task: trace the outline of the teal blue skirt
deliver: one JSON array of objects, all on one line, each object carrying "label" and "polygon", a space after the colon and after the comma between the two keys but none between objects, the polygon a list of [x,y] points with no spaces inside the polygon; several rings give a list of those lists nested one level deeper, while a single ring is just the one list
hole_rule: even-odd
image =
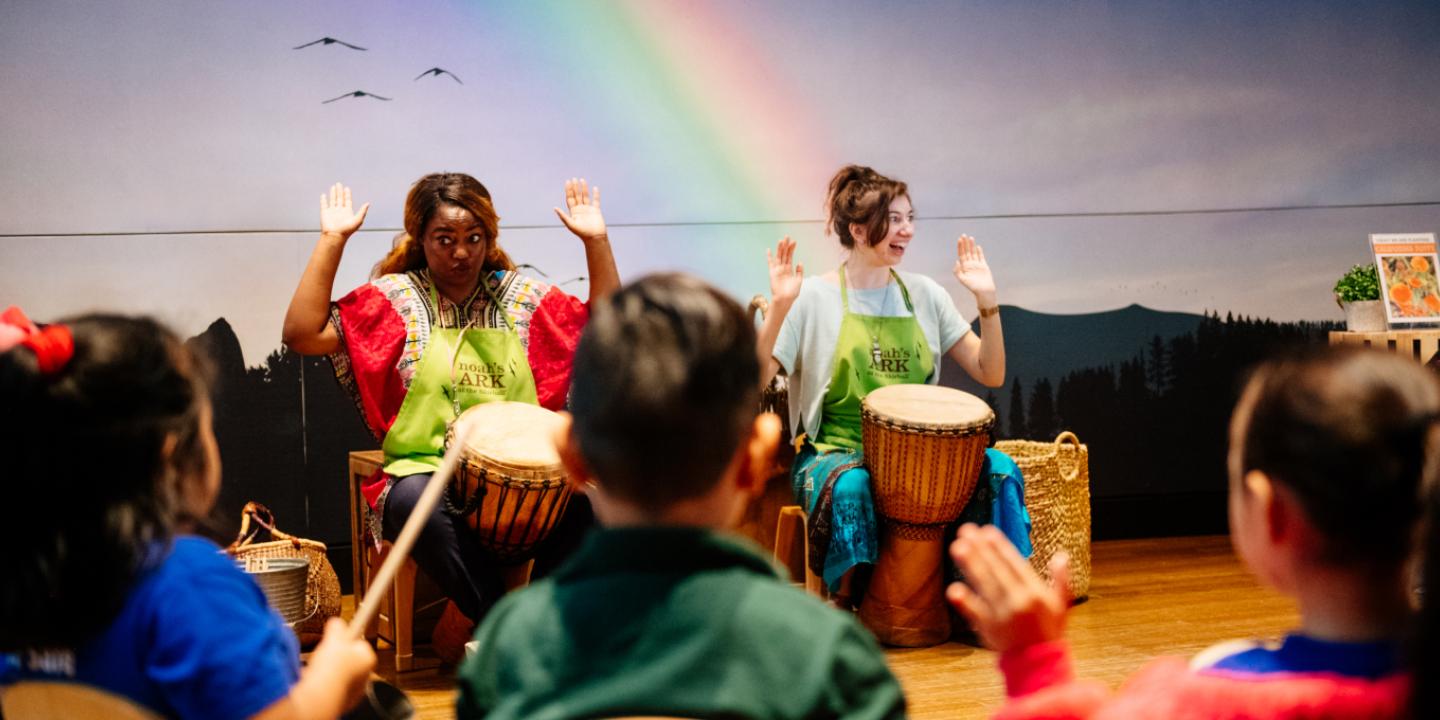
[{"label": "teal blue skirt", "polygon": [[840,450],[821,453],[807,443],[796,457],[792,471],[792,486],[798,503],[805,507],[809,516],[810,557],[806,559],[812,571],[821,576],[825,584],[832,592],[838,590],[841,578],[859,564],[874,564],[878,556],[877,523],[869,473],[864,466],[861,452]]}]

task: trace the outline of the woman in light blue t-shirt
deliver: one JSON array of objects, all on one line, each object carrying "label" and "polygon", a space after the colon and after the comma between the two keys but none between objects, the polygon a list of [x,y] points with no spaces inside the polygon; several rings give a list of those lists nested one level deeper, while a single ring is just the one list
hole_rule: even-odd
[{"label": "woman in light blue t-shirt", "polygon": [[914,236],[914,215],[906,184],[886,177],[869,168],[851,165],[839,171],[828,186],[829,227],[849,254],[839,269],[819,277],[803,278],[803,268],[793,263],[795,242],[786,237],[768,257],[773,300],[758,339],[764,385],[782,368],[790,375],[790,423],[796,434],[805,433],[807,441],[795,461],[793,476],[797,498],[811,514],[813,566],[842,605],[848,603],[851,572],[856,566],[873,564],[879,552],[869,477],[860,455],[860,400],[871,390],[890,383],[937,383],[940,354],[945,353],[977,381],[991,387],[1001,387],[1005,378],[1005,355],[995,282],[980,246],[966,234],[957,239],[957,259],[951,272],[975,296],[980,316],[980,335],[970,332],[947,292],[928,276],[896,270]]}]

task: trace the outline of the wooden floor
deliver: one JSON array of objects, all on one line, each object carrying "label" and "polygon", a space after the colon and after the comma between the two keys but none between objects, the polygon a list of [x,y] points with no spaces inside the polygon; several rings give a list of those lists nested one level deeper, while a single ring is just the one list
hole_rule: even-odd
[{"label": "wooden floor", "polygon": [[[1290,601],[1258,586],[1234,556],[1227,537],[1098,542],[1093,549],[1093,581],[1089,600],[1072,609],[1068,632],[1079,674],[1115,685],[1153,656],[1163,654],[1190,655],[1218,641],[1237,638],[1274,638],[1293,626],[1298,618]],[[888,651],[891,667],[905,686],[911,718],[977,718],[987,716],[1003,698],[1003,686],[991,651],[958,642],[932,648]],[[447,675],[430,670],[398,677],[398,684],[410,694],[423,718],[453,718],[454,691]],[[381,674],[395,682],[394,672],[384,672],[390,658],[381,650]]]}]

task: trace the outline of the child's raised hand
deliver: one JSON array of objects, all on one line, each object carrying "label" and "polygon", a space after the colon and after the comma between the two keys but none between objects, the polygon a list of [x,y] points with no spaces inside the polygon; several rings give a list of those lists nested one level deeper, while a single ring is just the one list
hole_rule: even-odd
[{"label": "child's raised hand", "polygon": [[1001,653],[1059,639],[1063,636],[1069,601],[1069,580],[1068,559],[1062,552],[1052,559],[1050,567],[1052,581],[1049,587],[995,526],[981,527],[968,523],[960,528],[956,540],[950,547],[951,557],[965,575],[966,583],[954,583],[947,589],[947,599],[970,623],[989,647]]}]

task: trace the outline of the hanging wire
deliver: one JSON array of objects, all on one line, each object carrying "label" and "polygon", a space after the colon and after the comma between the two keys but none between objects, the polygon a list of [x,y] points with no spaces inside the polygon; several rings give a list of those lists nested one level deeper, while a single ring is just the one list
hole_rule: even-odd
[{"label": "hanging wire", "polygon": [[[1270,206],[1110,211],[1034,212],[921,216],[916,220],[975,220],[1134,217],[1289,212],[1327,210],[1373,209],[1440,206],[1440,200],[1426,201],[1284,205]],[[14,238],[86,237],[165,236],[248,234],[311,234],[317,230],[313,227],[298,229],[213,229],[136,231],[125,230],[94,232],[0,233],[0,239]],[[778,219],[607,223],[610,228],[643,228],[822,224],[824,219]],[[552,224],[502,225],[505,230],[561,229],[564,225]],[[360,228],[359,233],[385,232],[390,233],[399,232],[402,228]]]},{"label": "hanging wire", "polygon": [[[534,271],[535,273],[548,280],[550,276],[540,268],[530,263],[523,263],[516,266],[517,270],[524,268]],[[586,280],[586,276],[578,276],[567,280],[551,283],[559,288],[577,282],[582,282]]]}]

